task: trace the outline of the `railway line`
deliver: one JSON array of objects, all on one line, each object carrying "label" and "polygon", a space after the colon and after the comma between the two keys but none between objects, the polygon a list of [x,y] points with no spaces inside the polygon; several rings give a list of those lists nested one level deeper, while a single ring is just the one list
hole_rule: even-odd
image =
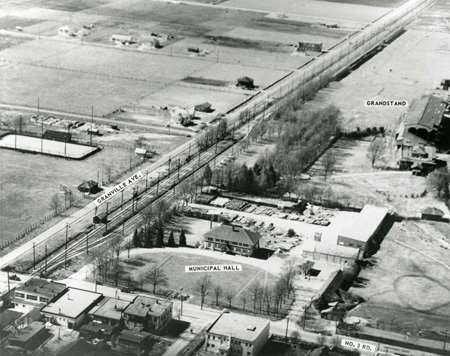
[{"label": "railway line", "polygon": [[[435,0],[411,0],[388,13],[336,45],[332,48],[259,92],[248,100],[227,113],[228,127],[233,127],[233,131],[247,127],[246,136],[227,146],[223,141],[203,152],[191,147],[195,145],[193,140],[174,151],[174,155],[158,167],[158,177],[149,177],[148,173],[155,174],[156,172],[146,172],[145,187],[143,181],[132,190],[130,189],[94,210],[90,210],[71,224],[71,234],[66,243],[44,254],[29,270],[34,274],[39,274],[58,267],[68,258],[73,258],[92,246],[106,242],[112,231],[122,224],[130,229],[140,222],[142,217],[138,212],[146,206],[169,198],[177,184],[200,170],[219,155],[251,135],[250,126],[255,127],[255,123],[265,119],[294,96],[303,96],[312,88],[322,86],[396,34],[422,10],[431,4]],[[103,226],[92,226],[91,218],[102,214],[108,216],[110,220]],[[63,236],[65,231],[61,230],[56,232],[54,238]],[[161,175],[159,168],[167,167],[167,171]],[[32,252],[28,250],[28,257],[35,254],[35,246]],[[41,250],[49,239],[40,243]]]}]

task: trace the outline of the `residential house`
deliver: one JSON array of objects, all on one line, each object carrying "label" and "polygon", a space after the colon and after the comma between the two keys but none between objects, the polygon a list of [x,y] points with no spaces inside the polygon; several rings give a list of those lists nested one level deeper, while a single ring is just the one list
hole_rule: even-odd
[{"label": "residential house", "polygon": [[125,326],[129,329],[139,329],[151,332],[158,332],[164,328],[172,318],[172,314],[173,302],[159,298],[139,295],[136,299],[123,310],[122,315]]},{"label": "residential house", "polygon": [[153,338],[151,334],[147,332],[143,331],[127,330],[126,329],[121,331],[117,339],[116,348],[117,350],[128,354],[141,355],[145,354],[150,349],[153,342]]}]

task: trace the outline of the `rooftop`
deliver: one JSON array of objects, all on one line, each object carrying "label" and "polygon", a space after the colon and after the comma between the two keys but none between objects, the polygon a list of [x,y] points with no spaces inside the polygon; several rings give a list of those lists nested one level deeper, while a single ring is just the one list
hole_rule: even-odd
[{"label": "rooftop", "polygon": [[419,126],[428,130],[432,130],[439,125],[442,119],[444,112],[446,108],[447,104],[442,98],[433,95],[422,97],[416,100],[412,103],[407,116],[407,126]]},{"label": "rooftop", "polygon": [[44,323],[36,321],[34,321],[24,328],[18,330],[18,332],[10,336],[9,339],[11,341],[26,342],[37,334],[41,332],[45,327]]},{"label": "rooftop", "polygon": [[42,309],[42,312],[52,314],[65,316],[71,318],[76,318],[85,311],[89,308],[101,298],[102,298],[102,294],[79,289],[73,288],[68,288],[68,290],[61,296],[53,302],[48,304],[47,306]]},{"label": "rooftop", "polygon": [[316,241],[313,239],[306,239],[302,245],[303,251],[310,252],[315,252],[334,256],[338,256],[343,258],[356,259],[358,256],[359,248],[338,245],[337,243],[336,234],[328,234],[323,237],[321,241]]},{"label": "rooftop", "polygon": [[384,207],[379,207],[371,205],[365,205],[354,221],[345,225],[341,228],[339,232],[339,236],[345,237],[364,242],[368,241],[379,227],[383,220],[389,212],[389,209]]},{"label": "rooftop", "polygon": [[235,313],[227,312],[229,313],[222,313],[210,327],[207,331],[214,334],[230,336],[243,340],[252,342],[259,336],[263,329],[267,327],[270,323],[269,320],[258,317]]},{"label": "rooftop", "polygon": [[95,317],[99,317],[111,319],[116,320],[120,320],[122,311],[130,305],[129,301],[113,298],[105,298],[96,306],[88,313],[92,314]]},{"label": "rooftop", "polygon": [[234,242],[245,243],[251,245],[256,245],[262,236],[258,233],[239,226],[233,225],[223,224],[208,232],[204,235],[207,239],[209,237],[217,239],[222,239],[228,241]]},{"label": "rooftop", "polygon": [[17,287],[15,291],[37,294],[45,296],[49,298],[53,298],[62,292],[66,289],[66,285],[59,283],[39,278],[31,278],[26,282],[22,285]]},{"label": "rooftop", "polygon": [[124,309],[124,313],[137,316],[144,317],[148,314],[148,315],[159,316],[163,314],[172,303],[168,300],[153,297],[143,296],[139,296],[129,305]]},{"label": "rooftop", "polygon": [[7,309],[0,313],[0,330],[7,326],[11,324],[22,316],[22,315],[23,314],[16,311]]},{"label": "rooftop", "polygon": [[120,340],[124,340],[130,342],[137,343],[141,343],[151,336],[151,334],[144,331],[140,331],[130,330],[125,329],[120,332],[119,337]]}]

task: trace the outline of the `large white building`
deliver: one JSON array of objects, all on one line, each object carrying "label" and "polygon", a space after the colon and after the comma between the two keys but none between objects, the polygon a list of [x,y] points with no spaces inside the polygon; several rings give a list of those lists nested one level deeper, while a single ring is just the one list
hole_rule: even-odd
[{"label": "large white building", "polygon": [[84,290],[73,288],[68,288],[65,293],[40,310],[48,321],[51,321],[67,328],[73,329],[81,325],[88,312],[103,298],[102,294]]},{"label": "large white building", "polygon": [[243,314],[224,312],[218,317],[208,329],[205,344],[205,350],[219,355],[254,356],[258,354],[269,339],[270,325],[269,320]]}]

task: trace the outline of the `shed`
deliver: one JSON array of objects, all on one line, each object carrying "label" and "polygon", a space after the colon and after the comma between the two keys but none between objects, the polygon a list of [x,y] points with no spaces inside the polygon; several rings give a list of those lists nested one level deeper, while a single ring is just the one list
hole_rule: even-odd
[{"label": "shed", "polygon": [[427,207],[421,211],[421,218],[425,220],[429,220],[442,221],[444,218],[445,213],[441,210],[435,207]]},{"label": "shed", "polygon": [[91,180],[87,180],[89,181],[85,181],[78,186],[78,190],[81,192],[85,193],[94,194],[100,191],[101,190],[98,185],[98,182]]},{"label": "shed", "polygon": [[199,104],[194,107],[194,110],[200,112],[209,113],[214,112],[214,109],[212,107],[211,103],[207,102],[204,102],[204,103]]},{"label": "shed", "polygon": [[242,77],[238,78],[237,82],[237,86],[246,89],[253,89],[255,88],[254,81],[253,79],[247,76]]}]

